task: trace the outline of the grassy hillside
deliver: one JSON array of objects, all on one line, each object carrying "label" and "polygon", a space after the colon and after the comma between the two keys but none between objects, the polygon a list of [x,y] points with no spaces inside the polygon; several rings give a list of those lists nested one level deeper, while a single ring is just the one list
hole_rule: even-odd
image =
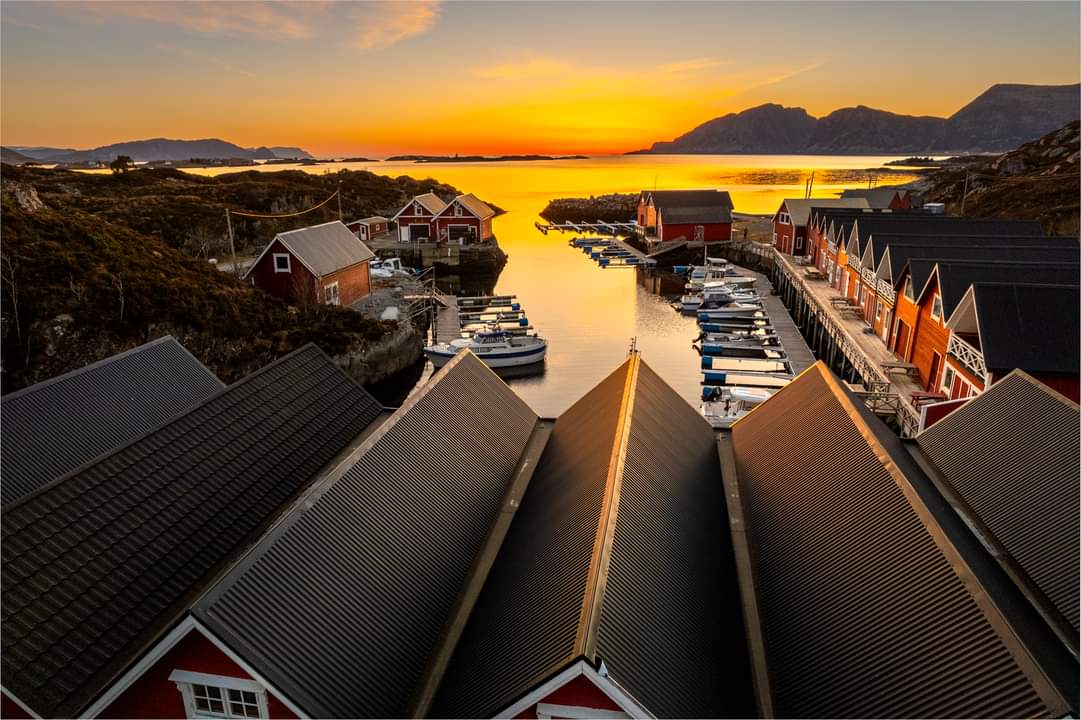
[{"label": "grassy hillside", "polygon": [[[49,178],[37,194],[32,186],[13,180],[7,168],[0,189],[3,246],[0,254],[0,379],[5,392],[60,374],[165,334],[172,334],[228,383],[312,340],[332,355],[362,346],[384,336],[392,328],[348,310],[328,306],[292,307],[169,245],[160,238],[108,220],[118,210],[108,207],[103,193],[74,195],[77,201],[52,205],[64,181],[83,189],[113,187],[115,199],[125,195],[119,189],[134,186],[136,200],[117,200],[142,205],[146,223],[164,228],[168,223],[152,214],[154,206],[176,207],[174,197],[168,202],[148,201],[137,189],[151,174],[131,173],[126,176],[85,179],[68,173],[19,172],[20,178]],[[193,180],[186,185],[215,187],[217,183]]]},{"label": "grassy hillside", "polygon": [[[1081,123],[1075,121],[1035,141],[1027,143],[1008,153],[934,173],[925,178],[927,201],[946,203],[948,214],[960,214],[964,195],[964,215],[971,217],[995,217],[1039,220],[1045,232],[1053,234],[1078,234],[1081,190],[1081,144]],[[968,191],[965,195],[966,171],[968,175]]]},{"label": "grassy hillside", "polygon": [[[340,186],[342,191],[342,215],[347,220],[379,214],[391,216],[413,195],[431,191],[447,199],[459,193],[455,188],[430,179],[418,180],[408,177],[391,178],[367,172],[346,170],[319,175],[293,170],[273,172],[248,171],[225,174],[212,178],[170,169],[142,169],[117,175],[82,173],[72,171],[4,166],[4,179],[34,186],[41,200],[53,209],[89,212],[107,221],[159,239],[185,254],[227,259],[229,248],[224,208],[270,214],[280,214],[305,210],[323,201]],[[339,218],[336,199],[320,210],[293,218],[267,220],[234,217],[234,232],[238,253],[249,253],[280,232]]]}]

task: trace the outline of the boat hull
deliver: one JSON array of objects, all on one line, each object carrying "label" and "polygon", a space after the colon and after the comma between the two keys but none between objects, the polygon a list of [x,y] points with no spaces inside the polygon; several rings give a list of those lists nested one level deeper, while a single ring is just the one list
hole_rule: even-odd
[{"label": "boat hull", "polygon": [[[515,349],[504,352],[497,351],[480,352],[474,351],[477,357],[491,368],[515,367],[535,364],[545,360],[547,344],[539,344],[534,347],[528,348]],[[425,356],[432,362],[435,367],[441,367],[459,353],[467,348],[462,348],[456,351],[444,350],[429,347],[424,349]]]}]

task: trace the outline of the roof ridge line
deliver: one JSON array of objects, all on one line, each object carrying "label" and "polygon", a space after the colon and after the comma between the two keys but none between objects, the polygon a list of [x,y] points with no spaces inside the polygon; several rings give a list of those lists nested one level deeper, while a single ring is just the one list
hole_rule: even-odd
[{"label": "roof ridge line", "polygon": [[[1069,704],[1034,655],[1032,650],[1021,636],[1007,613],[985,583],[984,575],[975,568],[969,555],[958,546],[950,531],[943,523],[921,488],[909,478],[893,458],[885,443],[877,435],[851,395],[831,373],[824,373],[828,387],[835,396],[890,478],[897,486],[922,527],[974,601],[977,607],[1042,702],[1054,713],[1068,712]],[[899,450],[909,454],[924,477],[934,485],[933,480],[927,476],[927,470],[898,438]],[[943,503],[949,503],[936,486],[933,491]],[[973,537],[974,541],[982,546],[979,540]],[[959,523],[964,520],[957,516]]]},{"label": "roof ridge line", "polygon": [[608,468],[604,501],[600,516],[579,624],[574,654],[585,657],[592,662],[596,651],[596,636],[605,593],[612,546],[618,511],[627,446],[629,441],[631,420],[633,416],[640,361],[638,353],[634,351],[626,361],[629,365]]},{"label": "roof ridge line", "polygon": [[[311,347],[336,368],[340,370],[322,349],[310,342],[256,370],[233,383],[225,385],[198,403],[168,418],[158,425],[134,437],[129,441],[90,459],[66,473],[51,480],[0,509],[0,514],[7,515],[16,508],[66,480],[105,460],[159,432],[195,412],[203,408],[237,388],[262,375]],[[342,371],[350,381],[363,390],[354,380]]]}]

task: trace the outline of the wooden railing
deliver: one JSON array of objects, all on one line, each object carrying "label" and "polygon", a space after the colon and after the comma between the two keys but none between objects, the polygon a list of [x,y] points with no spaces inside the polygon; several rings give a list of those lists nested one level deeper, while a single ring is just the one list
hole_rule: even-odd
[{"label": "wooden railing", "polygon": [[989,375],[982,352],[963,339],[956,333],[951,332],[949,339],[947,352],[983,381],[986,388]]}]

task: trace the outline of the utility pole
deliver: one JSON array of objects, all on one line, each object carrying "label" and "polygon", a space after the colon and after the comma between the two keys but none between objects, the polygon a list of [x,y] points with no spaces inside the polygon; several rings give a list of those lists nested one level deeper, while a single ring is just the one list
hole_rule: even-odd
[{"label": "utility pole", "polygon": [[967,196],[967,191],[969,180],[969,171],[966,167],[965,179],[964,184],[961,205],[960,214],[963,218],[965,211],[965,203]]},{"label": "utility pole", "polygon": [[234,235],[231,223],[230,212],[227,207],[225,211],[232,261],[233,271],[235,276],[239,277],[239,270],[236,257],[235,248]]},{"label": "utility pole", "polygon": [[342,205],[341,194],[341,181],[340,178],[338,182],[337,195],[339,215],[339,221],[343,221]]}]

